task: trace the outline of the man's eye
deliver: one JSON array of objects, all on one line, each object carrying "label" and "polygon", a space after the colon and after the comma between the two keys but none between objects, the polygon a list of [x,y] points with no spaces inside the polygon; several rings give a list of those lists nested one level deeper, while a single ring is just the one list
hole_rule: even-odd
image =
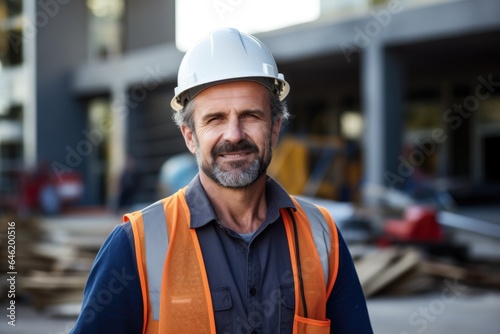
[{"label": "man's eye", "polygon": [[216,116],[209,118],[207,122],[208,123],[215,122],[213,121],[218,121],[222,119],[223,118],[219,116]]}]

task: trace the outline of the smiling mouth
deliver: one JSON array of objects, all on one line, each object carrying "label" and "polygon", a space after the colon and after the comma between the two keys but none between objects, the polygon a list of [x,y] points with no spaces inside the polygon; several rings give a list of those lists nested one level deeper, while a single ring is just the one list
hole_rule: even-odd
[{"label": "smiling mouth", "polygon": [[225,159],[238,160],[247,157],[252,154],[258,152],[258,148],[253,144],[247,141],[244,141],[236,144],[228,143],[222,144],[215,148],[211,155],[215,158],[219,157]]},{"label": "smiling mouth", "polygon": [[245,152],[237,152],[223,153],[219,155],[219,156],[223,158],[236,159],[240,158],[245,157],[251,154],[252,152],[247,151]]}]

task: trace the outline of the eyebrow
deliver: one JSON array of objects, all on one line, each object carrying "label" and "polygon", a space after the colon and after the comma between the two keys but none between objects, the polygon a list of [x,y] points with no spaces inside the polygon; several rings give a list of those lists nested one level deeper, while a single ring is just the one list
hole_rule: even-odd
[{"label": "eyebrow", "polygon": [[210,112],[206,114],[202,115],[200,120],[202,121],[206,121],[208,119],[219,116],[224,116],[226,113],[219,111],[217,112]]},{"label": "eyebrow", "polygon": [[[213,112],[209,112],[201,117],[201,120],[205,120],[210,118],[220,116],[224,116],[228,114],[228,112],[220,111],[215,111]],[[244,114],[254,114],[265,115],[265,111],[264,111],[260,109],[245,109],[238,112],[239,115]]]}]

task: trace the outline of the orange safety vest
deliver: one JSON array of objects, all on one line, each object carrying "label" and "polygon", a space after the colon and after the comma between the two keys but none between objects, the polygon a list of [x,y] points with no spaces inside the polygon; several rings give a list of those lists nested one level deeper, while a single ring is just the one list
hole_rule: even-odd
[{"label": "orange safety vest", "polygon": [[[133,229],[136,257],[143,299],[143,333],[216,333],[216,328],[210,289],[200,246],[195,229],[190,229],[190,212],[185,199],[185,187],[173,195],[155,203],[145,209],[124,215],[124,221],[130,221]],[[287,236],[293,272],[296,304],[293,328],[293,333],[330,333],[330,320],[326,318],[326,302],[333,288],[338,269],[338,236],[335,224],[325,209],[293,197],[297,210],[282,209],[281,213]],[[300,256],[297,260],[297,242]],[[303,314],[307,308],[307,317]],[[300,271],[298,266],[300,260]]]}]

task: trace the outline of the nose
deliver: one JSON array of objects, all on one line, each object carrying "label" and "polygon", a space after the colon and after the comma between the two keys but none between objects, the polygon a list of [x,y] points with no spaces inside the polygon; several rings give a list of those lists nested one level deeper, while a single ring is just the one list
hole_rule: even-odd
[{"label": "nose", "polygon": [[244,130],[243,125],[240,119],[236,117],[232,117],[228,120],[226,129],[224,131],[224,140],[235,143],[240,141],[246,137],[245,131]]}]

